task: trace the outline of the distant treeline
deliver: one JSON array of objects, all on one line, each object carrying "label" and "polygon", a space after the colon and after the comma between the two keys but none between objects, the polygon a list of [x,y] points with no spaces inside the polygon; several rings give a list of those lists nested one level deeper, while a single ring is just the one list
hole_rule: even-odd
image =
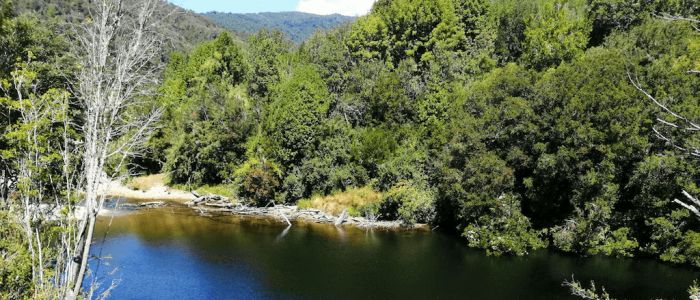
[{"label": "distant treeline", "polygon": [[263,29],[274,30],[278,30],[286,34],[290,39],[296,43],[300,43],[308,38],[319,30],[328,30],[333,29],[341,25],[355,20],[355,18],[336,14],[327,16],[298,12],[260,13],[240,14],[232,13],[210,12],[203,14],[203,16],[220,26],[245,36],[255,33]]}]

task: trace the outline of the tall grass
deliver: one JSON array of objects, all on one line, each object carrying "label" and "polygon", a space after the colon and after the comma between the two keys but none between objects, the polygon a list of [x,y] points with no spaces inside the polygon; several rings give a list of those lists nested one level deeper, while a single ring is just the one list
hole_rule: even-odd
[{"label": "tall grass", "polygon": [[165,186],[168,179],[166,174],[157,174],[151,175],[132,178],[129,181],[126,185],[129,188],[134,190],[147,191],[155,187],[160,187]]},{"label": "tall grass", "polygon": [[333,215],[337,215],[341,214],[343,210],[347,209],[350,215],[355,216],[360,216],[362,208],[372,205],[378,204],[381,200],[381,194],[370,187],[364,187],[362,188],[356,188],[326,196],[314,196],[309,199],[299,200],[298,206],[305,209],[314,208]]}]

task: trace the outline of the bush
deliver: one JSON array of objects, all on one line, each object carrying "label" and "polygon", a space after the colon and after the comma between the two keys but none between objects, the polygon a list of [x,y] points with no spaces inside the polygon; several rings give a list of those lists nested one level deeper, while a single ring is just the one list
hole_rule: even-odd
[{"label": "bush", "polygon": [[540,238],[538,233],[532,230],[529,219],[520,212],[520,202],[517,198],[510,194],[505,194],[486,205],[488,212],[482,215],[468,225],[464,230],[462,235],[467,239],[470,247],[480,248],[486,250],[487,255],[494,255],[499,256],[503,254],[518,255],[518,256],[527,255],[530,249],[536,249],[545,247],[546,245]]},{"label": "bush", "polygon": [[389,190],[382,199],[379,209],[380,218],[387,220],[401,220],[404,224],[425,223],[429,223],[433,221],[436,215],[435,202],[436,197],[434,192],[428,188],[422,185],[415,185],[411,182],[407,181],[402,181]]},{"label": "bush", "polygon": [[282,185],[281,192],[277,195],[276,200],[279,202],[288,203],[292,203],[296,202],[301,199],[305,196],[306,189],[303,183],[301,176],[296,171],[287,175],[283,180]]},{"label": "bush", "polygon": [[[484,249],[490,255],[499,255],[503,254],[524,255],[531,249],[537,249],[545,246],[544,242],[540,240],[538,232],[533,229],[529,218],[522,213],[521,204],[521,199],[518,194],[514,193],[514,171],[508,167],[506,161],[491,152],[470,152],[462,150],[469,159],[461,159],[462,155],[457,156],[451,163],[455,168],[442,170],[440,187],[441,211],[453,212],[454,224],[467,240],[470,247]],[[465,150],[472,146],[465,145]]]},{"label": "bush", "polygon": [[275,199],[276,193],[280,186],[279,170],[274,163],[267,161],[260,161],[254,160],[245,164],[236,173],[242,175],[242,181],[239,194],[243,199],[244,202],[250,205],[265,206]]},{"label": "bush", "polygon": [[629,237],[630,228],[624,227],[611,232],[610,237],[600,246],[595,249],[596,252],[604,254],[608,256],[623,257],[633,257],[635,252],[639,245],[636,239]]},{"label": "bush", "polygon": [[0,299],[21,299],[28,295],[32,290],[31,274],[32,270],[31,263],[31,258],[27,250],[27,246],[22,235],[22,228],[14,221],[14,217],[5,212],[0,212],[0,254],[0,287]]},{"label": "bush", "polygon": [[681,251],[680,256],[684,261],[693,265],[700,268],[700,233],[691,230],[685,233],[682,241],[680,242],[679,247]]}]

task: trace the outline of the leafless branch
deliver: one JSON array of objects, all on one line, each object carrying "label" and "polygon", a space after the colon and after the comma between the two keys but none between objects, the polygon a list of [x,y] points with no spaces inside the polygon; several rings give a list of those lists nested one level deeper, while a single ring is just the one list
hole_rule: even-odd
[{"label": "leafless branch", "polygon": [[81,128],[83,157],[82,168],[84,183],[85,211],[83,229],[85,233],[81,250],[83,258],[79,264],[72,295],[77,296],[80,291],[86,268],[96,216],[105,200],[101,193],[108,182],[119,174],[105,174],[106,163],[116,158],[117,163],[114,169],[119,170],[129,156],[138,151],[143,143],[153,131],[162,113],[159,108],[151,108],[142,99],[152,95],[161,68],[160,55],[163,39],[159,31],[162,20],[154,17],[156,13],[165,3],[161,0],[98,0],[94,11],[90,12],[90,19],[77,30],[78,47],[76,52],[82,65],[73,89],[83,109],[85,121]]},{"label": "leafless branch", "polygon": [[700,200],[699,200],[691,195],[686,191],[685,190],[681,193],[690,201],[690,205],[680,200],[676,199],[675,198],[673,202],[678,204],[689,210],[693,213],[698,217],[700,218]]}]

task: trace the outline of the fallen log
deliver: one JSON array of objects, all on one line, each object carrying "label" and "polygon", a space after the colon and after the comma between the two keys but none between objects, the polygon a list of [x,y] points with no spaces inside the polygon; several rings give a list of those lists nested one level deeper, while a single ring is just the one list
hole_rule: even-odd
[{"label": "fallen log", "polygon": [[165,206],[165,202],[161,201],[155,201],[153,202],[146,202],[140,203],[139,202],[138,207],[143,208],[156,208],[160,207]]},{"label": "fallen log", "polygon": [[339,226],[344,222],[345,222],[349,215],[347,209],[345,209],[338,217],[335,221],[335,226]]},{"label": "fallen log", "polygon": [[208,206],[223,208],[229,208],[233,206],[228,197],[226,197],[219,195],[211,195],[213,194],[202,196],[194,191],[191,193],[197,197],[197,198],[191,201],[186,203],[189,206],[203,205]]}]

